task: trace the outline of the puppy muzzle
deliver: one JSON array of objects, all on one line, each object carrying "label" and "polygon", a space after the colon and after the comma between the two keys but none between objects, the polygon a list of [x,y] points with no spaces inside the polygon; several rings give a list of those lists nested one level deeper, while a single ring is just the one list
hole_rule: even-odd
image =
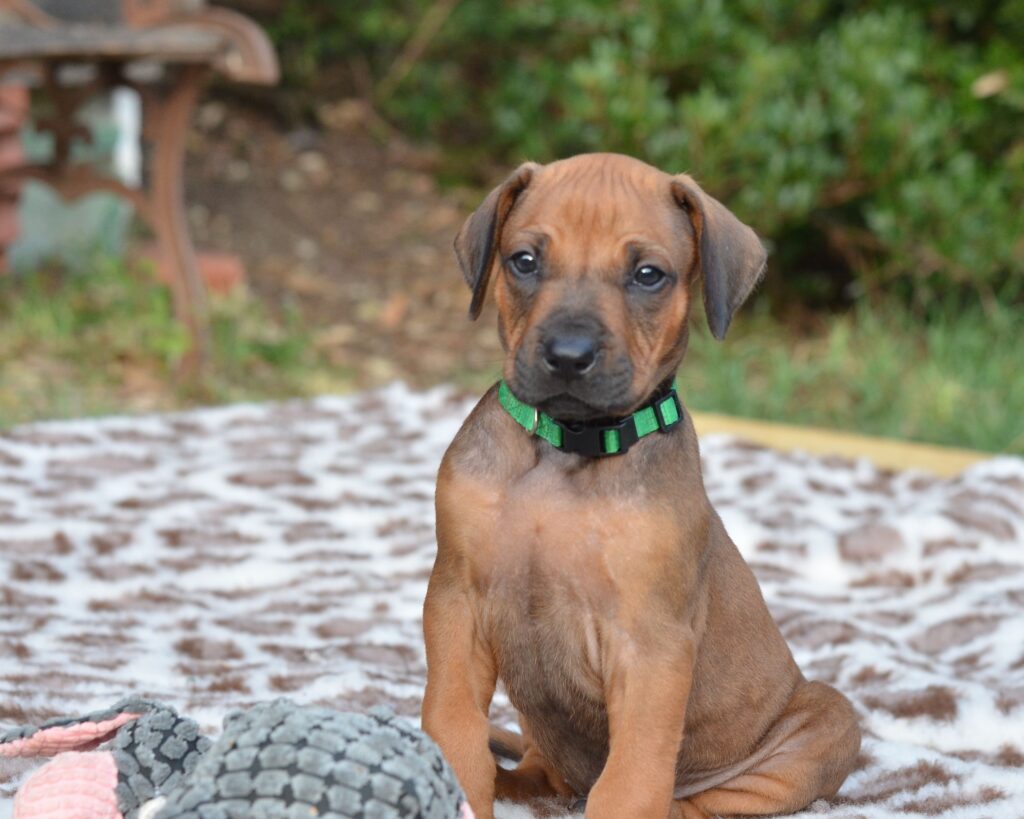
[{"label": "puppy muzzle", "polygon": [[567,420],[585,420],[606,415],[627,405],[633,370],[630,362],[600,320],[593,316],[560,314],[551,317],[530,333],[516,355],[512,385],[518,395],[555,417]]}]

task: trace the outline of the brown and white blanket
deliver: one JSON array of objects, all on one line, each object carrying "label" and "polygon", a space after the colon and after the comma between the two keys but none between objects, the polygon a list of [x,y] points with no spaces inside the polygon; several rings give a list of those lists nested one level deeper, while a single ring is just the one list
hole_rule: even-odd
[{"label": "brown and white blanket", "polygon": [[[417,394],[397,386],[359,396],[259,406],[247,405],[161,416],[24,425],[0,437],[0,728],[98,708],[133,692],[170,703],[215,731],[227,710],[281,695],[352,711],[387,702],[412,718],[417,714],[425,675],[419,613],[434,552],[432,489],[439,458],[471,405],[446,389]],[[953,479],[881,470],[868,463],[777,452],[713,436],[702,441],[708,493],[760,580],[768,601],[807,676],[832,682],[851,697],[862,715],[866,738],[860,764],[834,801],[816,803],[806,815],[845,817],[1024,817],[1024,460],[1003,457],[982,463]],[[0,770],[0,818],[9,815],[11,795],[28,764],[8,762]],[[498,696],[494,718],[509,718],[507,701]]]}]

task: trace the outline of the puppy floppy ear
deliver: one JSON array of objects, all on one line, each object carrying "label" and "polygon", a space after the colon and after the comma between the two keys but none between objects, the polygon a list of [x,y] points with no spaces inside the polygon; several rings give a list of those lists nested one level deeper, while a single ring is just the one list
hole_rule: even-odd
[{"label": "puppy floppy ear", "polygon": [[512,210],[518,197],[529,184],[533,176],[541,167],[535,163],[528,162],[521,165],[500,185],[491,191],[480,206],[466,221],[456,237],[454,245],[456,255],[465,279],[472,291],[469,317],[475,320],[480,314],[498,246],[501,229]]},{"label": "puppy floppy ear", "polygon": [[765,271],[767,256],[765,248],[753,230],[741,222],[722,204],[707,194],[688,175],[679,175],[672,181],[672,193],[677,202],[687,213],[692,225],[697,244],[698,261],[703,279],[703,296],[708,323],[714,338],[723,340],[735,312],[745,301]]}]

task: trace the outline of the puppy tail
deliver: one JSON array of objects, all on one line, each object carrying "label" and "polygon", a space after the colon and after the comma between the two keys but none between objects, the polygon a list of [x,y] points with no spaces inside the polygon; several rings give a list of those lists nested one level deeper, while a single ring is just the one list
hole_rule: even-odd
[{"label": "puppy tail", "polygon": [[516,732],[493,725],[490,727],[489,742],[490,750],[495,756],[517,762],[521,760],[525,750],[525,744],[523,736]]}]

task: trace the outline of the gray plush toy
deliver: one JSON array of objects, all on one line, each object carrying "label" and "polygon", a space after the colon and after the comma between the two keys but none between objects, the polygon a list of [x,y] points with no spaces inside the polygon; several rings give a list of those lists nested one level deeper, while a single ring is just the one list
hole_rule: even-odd
[{"label": "gray plush toy", "polygon": [[198,726],[165,706],[133,698],[83,718],[54,720],[38,728],[19,728],[0,736],[0,756],[59,756],[31,776],[16,796],[13,819],[268,819],[317,816],[323,819],[472,819],[472,813],[452,771],[434,742],[383,707],[363,715],[304,706],[282,699],[227,716],[222,735],[213,743],[198,734]]}]

